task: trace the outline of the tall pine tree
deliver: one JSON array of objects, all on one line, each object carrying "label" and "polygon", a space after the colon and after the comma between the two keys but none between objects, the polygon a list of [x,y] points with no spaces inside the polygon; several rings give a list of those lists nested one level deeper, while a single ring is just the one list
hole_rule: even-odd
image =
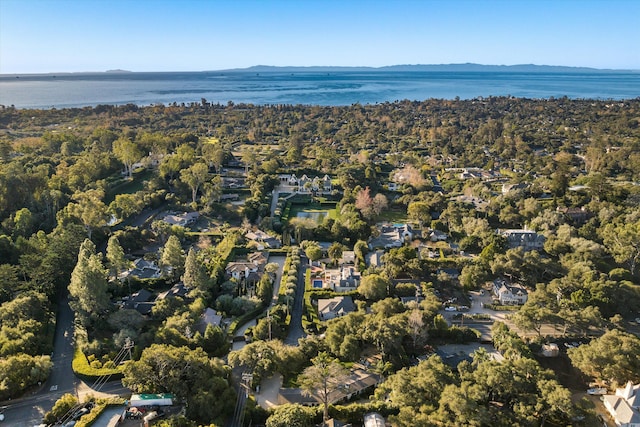
[{"label": "tall pine tree", "polygon": [[78,257],[78,261],[72,273],[70,282],[68,289],[72,300],[70,304],[76,315],[83,325],[88,326],[91,322],[99,317],[104,311],[109,309],[111,304],[107,289],[108,284],[107,279],[107,271],[102,262],[102,258],[101,254],[96,254],[96,250],[95,246],[89,239],[85,239],[81,245]]}]

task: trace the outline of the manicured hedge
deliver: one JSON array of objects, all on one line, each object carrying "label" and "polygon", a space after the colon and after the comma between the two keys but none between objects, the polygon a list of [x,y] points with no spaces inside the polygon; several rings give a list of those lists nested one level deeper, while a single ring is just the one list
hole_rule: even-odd
[{"label": "manicured hedge", "polygon": [[518,311],[521,307],[517,305],[509,305],[489,304],[485,304],[484,307],[495,311]]},{"label": "manicured hedge", "polygon": [[238,317],[231,322],[228,328],[228,335],[233,336],[238,328],[239,327],[260,314],[265,310],[265,307],[261,305],[255,309],[244,314]]},{"label": "manicured hedge", "polygon": [[103,399],[98,399],[96,402],[96,406],[86,415],[81,418],[75,425],[75,427],[88,427],[92,426],[95,422],[106,409],[110,407],[117,406],[122,406],[124,411],[124,406],[125,399],[118,397]]},{"label": "manicured hedge", "polygon": [[119,379],[124,376],[118,368],[95,368],[91,367],[87,358],[80,348],[76,347],[72,364],[72,369],[75,375],[86,381],[94,381],[98,378],[104,376],[110,376],[114,379]]}]

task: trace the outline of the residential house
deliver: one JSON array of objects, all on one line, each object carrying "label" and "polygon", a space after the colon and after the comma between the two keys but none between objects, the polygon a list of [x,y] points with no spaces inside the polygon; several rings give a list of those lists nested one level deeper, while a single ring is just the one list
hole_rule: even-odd
[{"label": "residential house", "polygon": [[221,324],[222,316],[217,313],[214,309],[208,307],[203,313],[200,318],[196,325],[196,330],[204,335],[204,334],[208,325],[215,326],[220,326]]},{"label": "residential house", "polygon": [[413,228],[408,224],[380,224],[378,226],[379,236],[370,240],[369,245],[370,249],[377,248],[383,248],[388,249],[396,247],[401,247],[407,241],[412,239],[414,234]]},{"label": "residential house", "polygon": [[[366,371],[364,366],[355,363],[354,366],[350,372],[349,376],[344,382],[341,388],[329,394],[328,399],[330,402],[335,403],[350,400],[356,397],[372,391],[382,381],[379,375]],[[311,396],[307,396],[303,394],[301,389],[293,388],[280,388],[278,396],[278,405],[295,403],[307,406],[314,406],[319,404],[319,400]]]},{"label": "residential house", "polygon": [[371,412],[373,413],[368,413],[364,415],[364,427],[384,427],[386,426],[386,422],[383,416],[376,412]]},{"label": "residential house", "polygon": [[503,195],[520,190],[524,190],[528,188],[530,186],[529,185],[525,183],[521,183],[513,184],[506,183],[502,185],[501,191]]},{"label": "residential house", "polygon": [[607,395],[603,396],[603,401],[605,408],[609,411],[617,426],[622,427],[640,427],[640,384],[633,385],[630,380],[623,388],[618,388],[614,395]]},{"label": "residential house", "polygon": [[228,201],[237,201],[240,199],[240,195],[237,193],[228,193],[226,194],[222,194],[219,199],[221,202]]},{"label": "residential house", "polygon": [[356,256],[354,251],[342,251],[342,256],[339,262],[342,264],[351,264],[351,265],[355,264],[355,260]]},{"label": "residential house", "polygon": [[436,275],[444,274],[448,275],[451,279],[458,279],[460,275],[460,271],[458,269],[452,268],[444,268],[440,269],[436,269]]},{"label": "residential house", "polygon": [[294,174],[280,174],[279,178],[281,186],[285,187],[290,187],[291,191],[302,193],[307,193],[316,192],[327,193],[331,192],[333,188],[332,186],[331,179],[327,174],[322,177],[316,176],[312,178],[307,176],[306,173],[299,178]]},{"label": "residential house", "polygon": [[507,229],[505,230],[498,230],[498,233],[506,237],[509,248],[523,247],[526,250],[542,250],[545,242],[545,237],[536,233],[535,231],[523,229]]},{"label": "residential house", "polygon": [[133,268],[129,270],[122,273],[119,277],[122,279],[132,276],[141,279],[159,278],[162,273],[161,269],[152,261],[148,261],[141,258],[137,258],[133,263],[134,264]]},{"label": "residential house", "polygon": [[498,175],[492,171],[488,171],[480,168],[474,167],[467,167],[465,168],[445,168],[445,172],[450,173],[459,173],[458,177],[460,180],[475,179],[480,179],[484,181],[492,179]]},{"label": "residential house", "polygon": [[556,211],[563,214],[568,221],[574,224],[582,224],[588,220],[593,214],[587,210],[583,207],[579,208],[565,207],[557,207]]},{"label": "residential house", "polygon": [[433,242],[441,241],[445,241],[449,238],[448,234],[438,230],[432,229],[429,233],[429,240]]},{"label": "residential house", "polygon": [[165,216],[162,220],[167,223],[171,225],[175,225],[185,227],[191,225],[196,222],[199,217],[200,216],[198,212],[184,212],[180,214],[170,214]]},{"label": "residential house", "polygon": [[311,280],[313,288],[319,288],[330,289],[336,292],[348,292],[353,291],[359,286],[360,282],[361,276],[354,266],[344,265],[331,269],[323,269],[319,267],[312,267]]},{"label": "residential house", "polygon": [[383,266],[382,255],[384,255],[385,251],[383,250],[377,250],[367,253],[365,256],[365,261],[367,266],[370,266],[379,267]]},{"label": "residential house", "polygon": [[252,240],[265,248],[269,248],[276,249],[280,248],[282,245],[280,240],[276,238],[271,236],[264,232],[258,229],[259,230],[251,231],[247,232],[245,236],[248,240]]},{"label": "residential house", "polygon": [[356,310],[356,307],[351,296],[338,296],[333,298],[323,299],[318,299],[317,303],[318,307],[318,315],[321,320],[327,320],[343,316]]},{"label": "residential house", "polygon": [[229,262],[225,270],[226,274],[238,281],[246,280],[248,282],[258,283],[263,273],[268,260],[268,252],[255,252],[248,255],[247,260],[245,261]]},{"label": "residential house", "polygon": [[152,293],[145,289],[142,289],[134,293],[124,302],[123,309],[131,309],[135,310],[144,315],[150,314],[155,302],[150,302],[151,297]]},{"label": "residential house", "polygon": [[157,295],[156,301],[163,300],[169,298],[174,298],[178,297],[182,298],[186,298],[187,294],[188,294],[189,290],[184,284],[185,283],[180,282],[172,286],[172,288],[166,291],[161,293]]},{"label": "residential house", "polygon": [[493,292],[502,305],[521,305],[525,304],[528,298],[528,293],[526,289],[517,285],[509,284],[506,280],[498,278],[493,283]]}]

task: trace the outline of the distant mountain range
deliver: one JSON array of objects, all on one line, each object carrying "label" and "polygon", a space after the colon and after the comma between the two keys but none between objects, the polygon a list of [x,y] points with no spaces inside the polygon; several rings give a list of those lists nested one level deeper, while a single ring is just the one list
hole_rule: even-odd
[{"label": "distant mountain range", "polygon": [[555,66],[527,64],[513,65],[487,65],[471,63],[465,63],[461,64],[439,64],[431,65],[415,64],[397,65],[378,67],[350,67],[328,66],[311,66],[307,67],[295,66],[276,66],[258,65],[246,68],[242,68],[222,70],[214,70],[220,72],[278,72],[284,73],[291,72],[365,72],[388,71],[399,71],[408,72],[417,71],[466,72],[561,72],[565,73],[569,72],[628,71],[626,70],[620,70],[600,69],[584,67]]}]

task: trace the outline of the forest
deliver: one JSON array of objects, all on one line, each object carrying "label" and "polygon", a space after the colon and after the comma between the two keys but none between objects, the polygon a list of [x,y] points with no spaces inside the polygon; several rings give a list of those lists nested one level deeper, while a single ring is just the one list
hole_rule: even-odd
[{"label": "forest", "polygon": [[[157,425],[221,425],[232,416],[236,398],[232,368],[252,369],[254,386],[277,372],[285,381],[318,397],[316,368],[322,363],[334,367],[332,376],[373,352],[381,356],[374,372],[385,379],[364,402],[336,405],[319,398],[320,409],[283,405],[267,411],[250,402],[245,421],[270,427],[315,425],[330,415],[360,425],[363,413],[376,410],[398,426],[592,425],[595,415],[592,403],[572,400],[573,393],[554,372],[541,366],[535,358],[552,327],[560,341],[584,341],[565,353],[575,371],[614,390],[628,381],[640,382],[640,187],[640,99],[618,101],[492,97],[467,100],[425,100],[339,107],[291,105],[210,104],[206,99],[189,104],[127,105],[38,110],[0,106],[0,379],[0,401],[18,397],[48,378],[57,309],[67,296],[76,319],[76,342],[90,369],[113,369],[134,392],[173,392],[186,403],[186,415]],[[478,331],[445,321],[443,295],[466,297],[503,277],[527,290],[528,300],[514,309],[494,301],[493,306],[508,313],[507,323],[495,322],[491,329],[493,345],[505,358],[499,362],[481,351],[452,368],[432,351],[440,344],[478,341]],[[319,300],[335,293],[306,290],[303,320],[306,336],[295,345],[285,345],[296,295],[302,292],[297,273],[317,261],[335,266],[348,250],[362,279],[352,293],[356,311],[322,323],[315,311]],[[277,302],[267,320],[259,315],[269,306],[275,284],[268,274],[251,286],[228,277],[227,264],[256,248],[244,234],[261,229],[284,244],[277,252],[287,257]],[[330,205],[336,211],[317,222],[272,209],[272,197],[285,175],[330,177],[332,189],[322,196],[306,187],[311,203]],[[220,325],[196,332],[196,324],[209,306],[229,320],[259,316],[249,345],[231,352],[229,331]],[[380,266],[368,262],[383,223],[408,223],[423,236],[385,250]],[[160,293],[181,282],[189,290],[185,297],[162,300],[146,315],[117,306],[139,290]],[[206,227],[170,226],[152,216],[160,211],[198,212]],[[158,264],[164,273],[158,278],[118,280],[137,257]],[[544,241],[534,251],[512,246],[500,230],[534,231]],[[129,338],[135,342],[134,360],[118,369],[114,357]],[[425,236],[437,231],[447,239],[432,245]],[[161,379],[161,366],[174,365],[175,371]],[[400,298],[420,295],[417,301],[405,305]],[[331,244],[325,256],[319,242]]]}]

